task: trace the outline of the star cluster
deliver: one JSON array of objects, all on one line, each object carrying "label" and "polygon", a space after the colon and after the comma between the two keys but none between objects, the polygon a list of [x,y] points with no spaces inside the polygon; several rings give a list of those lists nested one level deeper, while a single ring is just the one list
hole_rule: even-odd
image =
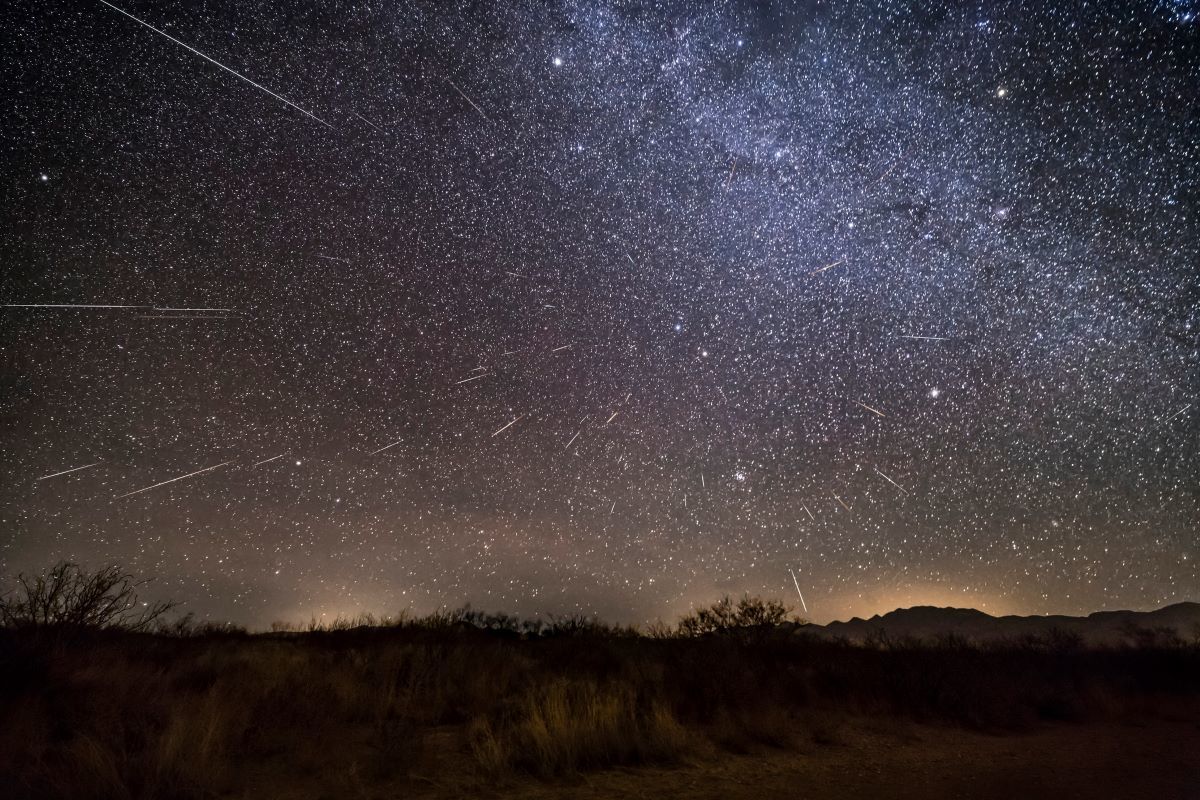
[{"label": "star cluster", "polygon": [[124,565],[202,616],[262,626],[275,619],[464,604],[529,614],[585,612],[631,622],[667,617],[726,592],[794,596],[793,573],[818,621],[926,602],[1024,614],[1159,606],[1200,592],[1196,542],[1200,511],[1200,114],[1200,17],[1194,3],[866,3],[514,2],[51,4],[20,0],[0,12],[0,74],[4,75],[0,416],[0,565],[9,573],[62,559]]}]

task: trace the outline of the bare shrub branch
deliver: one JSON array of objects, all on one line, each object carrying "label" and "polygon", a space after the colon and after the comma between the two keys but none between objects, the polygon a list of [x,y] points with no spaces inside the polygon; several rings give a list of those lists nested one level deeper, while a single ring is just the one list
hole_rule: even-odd
[{"label": "bare shrub branch", "polygon": [[16,579],[17,588],[0,597],[0,626],[18,629],[60,627],[141,631],[147,630],[178,604],[170,601],[141,602],[137,590],[147,582],[137,580],[114,565],[90,573],[75,563],[62,561],[42,575],[19,574]]}]

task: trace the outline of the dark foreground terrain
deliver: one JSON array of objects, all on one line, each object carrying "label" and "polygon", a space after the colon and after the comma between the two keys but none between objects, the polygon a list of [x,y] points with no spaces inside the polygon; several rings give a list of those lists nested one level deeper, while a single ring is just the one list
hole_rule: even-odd
[{"label": "dark foreground terrain", "polygon": [[0,794],[14,798],[102,798],[697,797],[981,797],[1200,797],[1200,645],[1178,636],[1132,631],[1125,642],[1097,647],[1062,631],[975,643],[955,635],[921,639],[874,636],[863,642],[833,639],[779,623],[681,626],[647,635],[577,619],[530,627],[508,618],[462,613],[382,625],[251,635],[216,630],[149,633],[48,627],[0,632]]}]

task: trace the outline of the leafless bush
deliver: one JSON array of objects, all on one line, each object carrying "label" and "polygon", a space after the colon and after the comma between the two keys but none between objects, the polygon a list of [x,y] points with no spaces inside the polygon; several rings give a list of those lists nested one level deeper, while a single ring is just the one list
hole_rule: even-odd
[{"label": "leafless bush", "polygon": [[681,618],[677,630],[681,636],[692,637],[705,635],[769,629],[778,627],[789,621],[790,609],[778,600],[753,597],[745,595],[735,603],[728,595],[708,607],[699,609]]},{"label": "leafless bush", "polygon": [[137,590],[147,582],[137,580],[114,565],[91,573],[76,564],[63,561],[44,574],[31,576],[23,573],[16,578],[17,588],[0,598],[0,626],[15,629],[63,628],[118,629],[129,631],[146,631],[177,604],[167,601],[141,602]]}]

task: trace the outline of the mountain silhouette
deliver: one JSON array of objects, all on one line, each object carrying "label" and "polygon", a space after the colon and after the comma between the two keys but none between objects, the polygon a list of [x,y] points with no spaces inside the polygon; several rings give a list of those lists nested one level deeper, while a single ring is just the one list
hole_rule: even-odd
[{"label": "mountain silhouette", "polygon": [[1029,616],[1011,615],[996,617],[976,609],[926,606],[899,609],[866,619],[856,617],[846,621],[836,621],[823,625],[803,625],[804,632],[845,638],[856,641],[875,636],[928,638],[952,634],[975,640],[1014,638],[1062,633],[1077,635],[1089,644],[1145,643],[1151,641],[1165,642],[1173,635],[1187,641],[1200,637],[1200,602],[1180,602],[1157,610],[1145,612],[1124,610],[1095,612],[1085,617],[1061,615]]}]

